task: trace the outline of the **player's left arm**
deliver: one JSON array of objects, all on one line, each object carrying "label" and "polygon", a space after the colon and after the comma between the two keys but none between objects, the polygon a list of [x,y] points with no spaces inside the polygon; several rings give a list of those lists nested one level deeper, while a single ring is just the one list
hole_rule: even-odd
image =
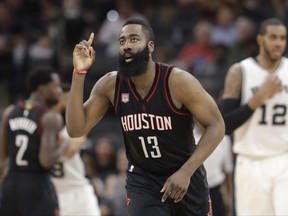
[{"label": "player's left arm", "polygon": [[169,78],[169,87],[174,104],[179,108],[184,106],[192,113],[195,118],[205,129],[203,134],[195,150],[191,156],[182,167],[167,180],[162,190],[163,194],[162,201],[166,200],[168,196],[178,202],[183,198],[187,190],[190,180],[190,178],[196,170],[214,150],[224,137],[225,125],[217,105],[213,98],[205,91],[197,79],[187,72],[184,71],[177,68],[174,68]]},{"label": "player's left arm", "polygon": [[43,168],[51,168],[64,152],[68,145],[68,142],[63,142],[60,137],[60,132],[63,127],[63,120],[61,115],[52,111],[47,111],[49,112],[45,113],[41,121],[42,125],[42,130],[40,150],[39,157],[40,162]]},{"label": "player's left arm", "polygon": [[7,163],[8,157],[8,148],[7,131],[7,127],[9,116],[13,109],[14,109],[14,105],[10,105],[4,110],[1,118],[0,129],[0,183],[2,182],[7,172],[8,168],[8,161]]},{"label": "player's left arm", "polygon": [[177,85],[176,98],[192,113],[194,117],[205,129],[203,134],[199,142],[195,151],[189,160],[184,164],[182,168],[192,175],[194,172],[206,159],[214,150],[224,137],[224,133],[225,129],[224,121],[221,114],[215,101],[203,88],[196,78],[189,74],[184,72],[180,72],[176,81]]}]

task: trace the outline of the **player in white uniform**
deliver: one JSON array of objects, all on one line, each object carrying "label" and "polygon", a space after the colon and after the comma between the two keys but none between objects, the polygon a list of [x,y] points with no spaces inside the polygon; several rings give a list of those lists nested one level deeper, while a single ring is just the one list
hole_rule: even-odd
[{"label": "player in white uniform", "polygon": [[[85,176],[85,170],[84,163],[81,157],[79,152],[85,143],[86,141],[86,137],[70,138],[67,132],[65,127],[61,132],[62,137],[64,142],[68,142],[69,144],[64,154],[60,159],[54,166],[52,170],[52,181],[55,186],[59,202],[60,216],[99,216],[101,215],[98,203],[98,200],[95,194],[93,187]],[[60,112],[65,110],[68,93],[66,91],[61,99],[60,103],[54,107],[54,110]]]},{"label": "player in white uniform", "polygon": [[235,166],[235,197],[236,211],[237,215],[288,215],[288,208],[286,195],[288,191],[288,108],[288,59],[282,56],[286,48],[287,32],[286,26],[279,19],[268,19],[261,24],[257,40],[259,47],[259,54],[254,58],[248,58],[232,66],[229,71],[226,78],[223,97],[220,106],[226,125],[226,134],[234,132],[234,144],[233,149],[237,156],[237,160]]}]

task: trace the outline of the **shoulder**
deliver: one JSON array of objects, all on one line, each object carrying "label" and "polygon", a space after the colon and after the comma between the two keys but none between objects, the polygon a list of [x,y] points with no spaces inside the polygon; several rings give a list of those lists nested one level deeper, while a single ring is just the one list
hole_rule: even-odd
[{"label": "shoulder", "polygon": [[192,74],[187,71],[184,70],[177,67],[174,67],[171,72],[169,79],[172,81],[177,83],[178,82],[182,83],[183,82],[187,81],[187,79],[190,80],[196,80],[196,79]]},{"label": "shoulder", "polygon": [[225,79],[224,90],[222,97],[225,98],[233,98],[237,99],[239,98],[241,93],[242,79],[242,72],[241,68],[240,63],[235,63],[230,67],[228,71]]},{"label": "shoulder", "polygon": [[61,114],[55,112],[51,110],[48,110],[43,116],[41,122],[43,127],[47,129],[59,130],[62,129],[62,128],[64,124],[63,118],[62,118]]},{"label": "shoulder", "polygon": [[236,64],[231,65],[228,71],[227,76],[234,76],[241,77],[242,75],[241,65],[240,62],[238,63],[234,63]]},{"label": "shoulder", "polygon": [[109,72],[100,78],[96,83],[94,87],[94,89],[102,90],[101,89],[104,91],[112,89],[110,88],[115,88],[116,81],[117,77],[117,71],[113,71]]},{"label": "shoulder", "polygon": [[3,121],[7,120],[13,110],[14,110],[15,106],[14,103],[13,105],[9,105],[9,106],[5,108],[2,114],[2,121]]}]

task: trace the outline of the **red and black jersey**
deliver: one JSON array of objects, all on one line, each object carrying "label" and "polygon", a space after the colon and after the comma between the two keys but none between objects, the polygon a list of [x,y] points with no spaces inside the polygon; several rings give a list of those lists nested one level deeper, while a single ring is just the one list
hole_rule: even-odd
[{"label": "red and black jersey", "polygon": [[37,172],[46,171],[40,164],[39,159],[39,155],[41,139],[42,130],[41,125],[41,121],[42,117],[47,110],[47,107],[40,105],[34,105],[26,104],[23,102],[18,103],[10,114],[7,124],[7,134],[9,157],[9,171],[26,171]]},{"label": "red and black jersey", "polygon": [[193,135],[193,115],[183,106],[180,110],[173,104],[168,85],[169,76],[174,66],[161,63],[156,63],[156,68],[154,81],[147,95],[143,99],[138,93],[131,79],[122,77],[118,74],[116,84],[114,101],[115,111],[120,121],[125,143],[127,156],[129,162],[136,165],[149,172],[157,174],[171,174],[180,168],[188,159],[194,151],[196,147]]}]

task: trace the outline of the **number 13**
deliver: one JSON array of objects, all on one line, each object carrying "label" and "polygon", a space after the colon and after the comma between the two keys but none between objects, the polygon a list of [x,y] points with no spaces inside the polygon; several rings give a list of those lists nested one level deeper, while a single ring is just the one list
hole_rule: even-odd
[{"label": "number 13", "polygon": [[[147,141],[146,143],[144,137],[137,137],[140,139],[143,151],[146,158],[152,157],[153,158],[159,158],[161,157],[161,153],[158,145],[158,141],[156,136],[149,136],[148,138],[147,136]],[[146,146],[148,144],[152,145],[151,147],[156,151],[151,151],[148,153]],[[150,152],[150,156],[149,154]]]}]

